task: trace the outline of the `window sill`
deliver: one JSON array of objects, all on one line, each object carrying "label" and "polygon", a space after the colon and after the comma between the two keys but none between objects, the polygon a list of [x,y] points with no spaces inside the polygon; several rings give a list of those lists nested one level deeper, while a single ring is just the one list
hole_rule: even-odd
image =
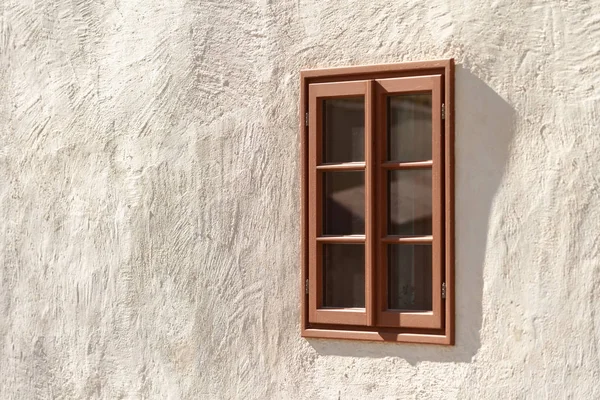
[{"label": "window sill", "polygon": [[443,333],[438,334],[426,333],[419,333],[397,332],[378,330],[371,331],[363,330],[345,330],[341,328],[336,329],[308,328],[302,330],[302,337],[308,338],[336,339],[386,342],[409,343],[429,344],[450,345],[454,344],[453,338]]}]

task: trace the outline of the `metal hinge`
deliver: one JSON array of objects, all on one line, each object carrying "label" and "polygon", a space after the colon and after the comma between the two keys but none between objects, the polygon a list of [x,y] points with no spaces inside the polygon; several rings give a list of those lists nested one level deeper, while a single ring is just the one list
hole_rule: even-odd
[{"label": "metal hinge", "polygon": [[307,278],[305,281],[305,294],[307,294],[308,296],[309,292],[309,281]]},{"label": "metal hinge", "polygon": [[442,120],[445,120],[445,103],[442,103],[441,110],[441,116]]},{"label": "metal hinge", "polygon": [[442,299],[445,299],[446,297],[446,284],[444,281],[442,284],[441,293]]},{"label": "metal hinge", "polygon": [[305,113],[305,126],[308,127],[309,125],[309,114],[307,113]]}]

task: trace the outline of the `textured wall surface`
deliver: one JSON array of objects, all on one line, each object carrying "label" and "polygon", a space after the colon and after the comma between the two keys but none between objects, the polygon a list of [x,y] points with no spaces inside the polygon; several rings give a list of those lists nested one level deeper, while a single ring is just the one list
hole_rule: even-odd
[{"label": "textured wall surface", "polygon": [[[2,0],[0,12],[0,399],[120,398],[127,399],[519,399],[600,399],[600,1],[468,1],[178,0]],[[298,70],[305,68],[450,58],[456,58],[457,341],[453,347],[301,339],[299,333],[299,205]]]}]

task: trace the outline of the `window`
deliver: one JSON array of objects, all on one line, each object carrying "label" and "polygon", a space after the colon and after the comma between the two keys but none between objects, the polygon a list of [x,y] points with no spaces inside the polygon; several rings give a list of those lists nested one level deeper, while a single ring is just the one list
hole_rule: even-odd
[{"label": "window", "polygon": [[302,203],[302,336],[309,337],[449,344],[454,342],[453,225],[453,60],[301,71]]}]

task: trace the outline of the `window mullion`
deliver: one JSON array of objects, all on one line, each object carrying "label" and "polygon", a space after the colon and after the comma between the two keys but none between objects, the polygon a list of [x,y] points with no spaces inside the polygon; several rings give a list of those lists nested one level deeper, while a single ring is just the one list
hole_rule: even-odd
[{"label": "window mullion", "polygon": [[365,245],[365,303],[367,315],[367,326],[374,326],[376,322],[376,296],[377,292],[376,287],[376,232],[376,197],[375,193],[376,171],[376,147],[375,88],[375,81],[371,80],[367,82],[367,88],[365,100],[365,160],[366,164],[365,173],[365,232],[366,236]]}]

